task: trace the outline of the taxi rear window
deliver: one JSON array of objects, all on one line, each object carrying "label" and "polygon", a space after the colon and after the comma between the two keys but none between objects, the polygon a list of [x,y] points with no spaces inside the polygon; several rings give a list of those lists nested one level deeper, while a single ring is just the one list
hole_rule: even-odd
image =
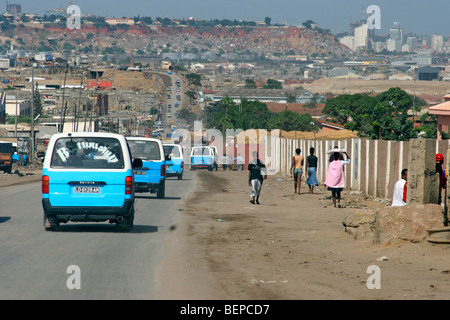
[{"label": "taxi rear window", "polygon": [[170,155],[174,157],[178,157],[182,156],[180,154],[179,147],[175,146],[166,145],[164,146],[163,147],[166,155]]},{"label": "taxi rear window", "polygon": [[71,168],[94,169],[124,169],[124,163],[123,154],[120,141],[114,138],[90,137],[64,137],[57,140],[54,147],[51,159],[50,167],[55,168]]},{"label": "taxi rear window", "polygon": [[161,150],[159,145],[156,141],[140,140],[133,140],[129,139],[128,142],[131,152],[133,158],[139,158],[143,160],[151,161],[155,160],[160,162],[162,159],[161,154]]}]

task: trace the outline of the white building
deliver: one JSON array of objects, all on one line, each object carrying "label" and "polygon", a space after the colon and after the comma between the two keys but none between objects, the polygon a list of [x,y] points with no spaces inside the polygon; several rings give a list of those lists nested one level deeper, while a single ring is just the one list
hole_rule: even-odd
[{"label": "white building", "polygon": [[416,50],[418,46],[418,42],[416,37],[415,37],[412,36],[407,38],[407,43],[409,47],[409,50],[412,51]]},{"label": "white building", "polygon": [[5,104],[5,111],[7,115],[14,116],[16,115],[16,109],[17,111],[17,115],[31,116],[31,102],[28,98],[28,100],[22,99],[19,98],[14,95],[6,95]]},{"label": "white building", "polygon": [[361,48],[361,47],[365,49],[367,47],[368,41],[368,25],[366,24],[362,24],[361,26],[357,27],[354,29],[355,35],[355,45],[356,49]]},{"label": "white building", "polygon": [[356,51],[355,38],[354,36],[346,36],[340,39],[340,43],[346,46],[353,51]]},{"label": "white building", "polygon": [[391,39],[387,39],[386,42],[386,49],[391,52],[401,52],[402,48],[402,42],[399,40]]},{"label": "white building", "polygon": [[124,24],[127,25],[133,25],[135,24],[134,19],[126,18],[109,18],[104,21],[110,25]]},{"label": "white building", "polygon": [[354,29],[354,36],[346,36],[340,39],[340,43],[346,46],[352,50],[353,51],[355,51],[362,48],[362,49],[366,49],[368,42],[368,28],[367,24],[362,24]]},{"label": "white building", "polygon": [[431,38],[431,47],[432,51],[437,52],[441,52],[443,47],[444,40],[442,35],[437,34],[433,34]]}]

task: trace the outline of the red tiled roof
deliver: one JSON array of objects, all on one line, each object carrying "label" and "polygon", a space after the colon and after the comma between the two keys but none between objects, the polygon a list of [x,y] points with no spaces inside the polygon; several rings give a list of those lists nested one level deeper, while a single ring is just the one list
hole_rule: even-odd
[{"label": "red tiled roof", "polygon": [[447,101],[436,105],[429,108],[429,114],[446,115],[450,115],[450,101]]}]

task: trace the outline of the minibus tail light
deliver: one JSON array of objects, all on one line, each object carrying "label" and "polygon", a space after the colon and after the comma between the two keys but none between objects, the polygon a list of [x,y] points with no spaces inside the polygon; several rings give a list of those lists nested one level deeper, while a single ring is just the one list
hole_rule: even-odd
[{"label": "minibus tail light", "polygon": [[42,178],[42,193],[44,194],[48,194],[49,192],[49,176],[45,175],[43,175]]},{"label": "minibus tail light", "polygon": [[133,181],[131,176],[127,176],[125,179],[125,194],[132,194],[133,186]]}]

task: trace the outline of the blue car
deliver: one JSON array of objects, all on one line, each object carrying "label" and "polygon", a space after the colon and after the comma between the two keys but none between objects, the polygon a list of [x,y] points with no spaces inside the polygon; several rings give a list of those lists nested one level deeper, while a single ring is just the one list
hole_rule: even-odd
[{"label": "blue car", "polygon": [[202,169],[207,169],[211,172],[215,167],[215,156],[213,148],[212,148],[208,146],[196,146],[192,148],[190,158],[191,163],[190,166],[191,170]]},{"label": "blue car", "polygon": [[29,160],[27,155],[18,155],[19,154],[15,153],[13,155],[13,163],[20,163],[20,157],[22,156],[23,158],[23,164],[26,165],[28,164],[28,160]]},{"label": "blue car", "polygon": [[42,203],[44,214],[44,229],[49,230],[56,230],[61,223],[76,222],[97,222],[108,221],[115,224],[120,230],[129,231],[133,228],[135,198],[133,169],[142,166],[142,161],[138,159],[133,161],[125,138],[117,134],[92,132],[88,133],[79,133],[54,134],[50,140],[43,164],[42,179]]},{"label": "blue car", "polygon": [[171,159],[166,162],[166,173],[167,177],[171,177],[176,176],[178,180],[182,180],[183,175],[184,171],[184,163],[183,152],[181,146],[177,144],[167,144],[163,143],[164,152],[166,156],[170,156]]},{"label": "blue car", "polygon": [[165,197],[166,162],[166,159],[162,145],[161,140],[153,138],[135,137],[126,137],[127,141],[130,148],[132,157],[134,158],[141,159],[143,163],[142,168],[136,168],[134,173],[135,175],[135,190],[139,193],[144,193],[148,192],[152,193],[156,193],[157,198],[161,199]]}]

